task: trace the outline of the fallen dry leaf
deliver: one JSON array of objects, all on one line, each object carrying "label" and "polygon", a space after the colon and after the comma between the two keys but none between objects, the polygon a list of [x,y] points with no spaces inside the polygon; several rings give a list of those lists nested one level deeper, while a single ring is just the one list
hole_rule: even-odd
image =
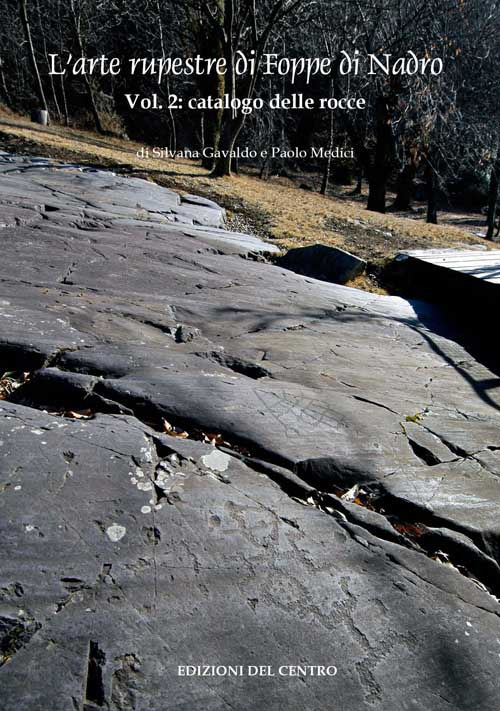
[{"label": "fallen dry leaf", "polygon": [[358,497],[359,489],[359,485],[357,484],[352,487],[340,497],[343,501],[352,502],[354,502],[357,497]]},{"label": "fallen dry leaf", "polygon": [[214,445],[225,445],[230,446],[229,443],[224,440],[223,436],[219,433],[203,433],[203,442]]},{"label": "fallen dry leaf", "polygon": [[92,419],[94,415],[90,408],[82,411],[76,411],[70,410],[65,412],[64,415],[65,417],[73,419],[84,420]]},{"label": "fallen dry leaf", "polygon": [[189,434],[185,431],[183,431],[175,427],[165,419],[162,420],[163,431],[171,437],[184,439],[189,438]]},{"label": "fallen dry leaf", "polygon": [[403,523],[399,522],[395,522],[391,525],[401,534],[409,536],[418,538],[424,534],[426,530],[425,526],[419,524]]},{"label": "fallen dry leaf", "polygon": [[173,426],[165,419],[163,419],[162,422],[163,430],[165,433],[169,433],[173,430]]}]

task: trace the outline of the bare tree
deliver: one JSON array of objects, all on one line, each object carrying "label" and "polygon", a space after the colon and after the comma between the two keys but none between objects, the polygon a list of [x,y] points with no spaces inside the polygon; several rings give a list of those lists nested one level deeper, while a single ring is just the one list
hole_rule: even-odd
[{"label": "bare tree", "polygon": [[[306,0],[274,0],[270,3],[262,2],[258,10],[255,0],[217,0],[213,3],[205,2],[198,3],[197,7],[204,13],[211,35],[212,46],[220,46],[222,57],[226,60],[225,91],[230,100],[239,99],[251,99],[255,93],[262,56],[273,33],[286,16],[300,11]],[[232,107],[223,111],[220,132],[219,146],[220,156],[216,159],[212,173],[214,177],[231,175],[231,154],[246,118],[245,113]],[[256,71],[241,77],[236,76],[235,65],[237,52],[243,50],[252,55],[255,61]]]},{"label": "bare tree", "polygon": [[[85,49],[83,24],[84,20],[84,12],[86,8],[86,0],[69,0],[70,13],[73,25],[74,36],[80,57],[84,58],[87,57]],[[86,72],[83,77],[87,92],[87,94],[96,129],[99,133],[104,134],[105,132],[102,124],[97,105],[95,91],[92,80]]]},{"label": "bare tree", "polygon": [[19,9],[21,21],[28,47],[29,57],[35,79],[38,98],[44,110],[48,111],[48,107],[36,57],[28,14],[27,0],[19,0]]}]

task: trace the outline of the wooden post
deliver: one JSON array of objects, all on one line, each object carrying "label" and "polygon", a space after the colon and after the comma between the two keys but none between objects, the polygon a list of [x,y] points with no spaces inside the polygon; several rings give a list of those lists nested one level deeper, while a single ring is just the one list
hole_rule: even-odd
[{"label": "wooden post", "polygon": [[[493,240],[496,227],[497,217],[497,205],[499,193],[500,179],[500,146],[497,150],[496,159],[492,167],[489,186],[488,201],[487,226],[488,226],[486,237],[486,239]],[[498,237],[498,231],[496,236]]]}]

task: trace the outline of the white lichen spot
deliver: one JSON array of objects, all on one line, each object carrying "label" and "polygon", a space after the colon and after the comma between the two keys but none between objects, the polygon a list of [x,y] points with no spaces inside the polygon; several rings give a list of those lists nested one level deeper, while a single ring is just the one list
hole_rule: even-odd
[{"label": "white lichen spot", "polygon": [[158,504],[154,507],[156,511],[157,509],[157,511],[162,509],[162,504]]},{"label": "white lichen spot", "polygon": [[35,530],[35,526],[31,525],[26,525],[25,528],[26,532],[30,533],[31,532]]},{"label": "white lichen spot", "polygon": [[153,486],[151,482],[147,481],[145,482],[140,482],[137,484],[137,488],[142,491],[149,491],[153,489]]},{"label": "white lichen spot", "polygon": [[141,478],[145,477],[144,476],[144,473],[141,468],[136,468],[136,477]]},{"label": "white lichen spot", "polygon": [[201,460],[203,465],[209,469],[213,471],[222,472],[226,471],[229,465],[230,461],[230,456],[222,452],[217,449],[213,449],[213,450],[210,454],[202,456]]},{"label": "white lichen spot", "polygon": [[146,463],[151,464],[153,461],[153,457],[151,449],[148,445],[145,447],[141,448],[141,452],[144,456]]},{"label": "white lichen spot", "polygon": [[126,527],[116,524],[114,524],[106,529],[106,533],[109,538],[112,542],[117,542],[121,540],[125,536],[126,532]]},{"label": "white lichen spot", "polygon": [[143,506],[141,509],[141,513],[146,514],[152,513],[151,512],[151,506]]},{"label": "white lichen spot", "polygon": [[14,487],[14,491],[18,491],[22,489],[22,486],[21,485],[17,485]]},{"label": "white lichen spot", "polygon": [[31,433],[38,436],[43,435],[43,431],[39,429],[33,429],[32,428]]},{"label": "white lichen spot", "polygon": [[155,482],[155,483],[160,489],[164,489],[167,488],[168,484],[168,479],[164,477],[158,477]]}]

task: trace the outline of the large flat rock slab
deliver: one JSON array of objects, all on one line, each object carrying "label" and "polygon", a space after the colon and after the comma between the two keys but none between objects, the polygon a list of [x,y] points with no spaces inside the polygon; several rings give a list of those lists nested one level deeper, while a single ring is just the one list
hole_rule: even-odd
[{"label": "large flat rock slab", "polygon": [[[50,161],[0,156],[0,238],[3,242],[0,274],[0,426],[0,689],[3,711],[59,709],[159,711],[193,709],[326,709],[335,701],[341,709],[490,711],[500,704],[497,679],[500,656],[500,471],[499,378],[459,342],[437,307],[362,292],[293,273],[264,260],[276,247],[223,229],[223,211],[210,201],[176,194],[151,183]],[[243,675],[181,675],[179,665],[238,666]],[[275,675],[249,676],[254,665],[270,668]],[[336,666],[336,675],[317,676],[309,670]],[[307,666],[306,675],[278,670]]]}]

